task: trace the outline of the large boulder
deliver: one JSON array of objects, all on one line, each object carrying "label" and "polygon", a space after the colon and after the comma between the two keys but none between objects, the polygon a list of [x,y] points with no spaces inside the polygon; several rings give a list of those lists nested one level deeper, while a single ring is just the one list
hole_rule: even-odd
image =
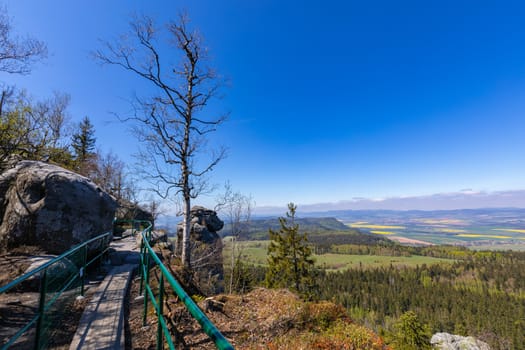
[{"label": "large boulder", "polygon": [[[55,165],[34,161],[21,161],[12,168],[5,171],[0,175],[0,251],[5,251],[10,248],[22,245],[28,245],[39,246],[49,253],[59,254],[76,245],[100,234],[111,230],[117,204],[113,198],[88,179],[80,175]],[[93,244],[90,249],[95,250],[101,248]]]},{"label": "large boulder", "polygon": [[431,344],[434,349],[447,350],[490,350],[489,345],[482,341],[478,340],[473,337],[467,337],[445,333],[435,333],[431,339]]},{"label": "large boulder", "polygon": [[[201,206],[194,206],[191,210],[191,231],[190,235],[191,247],[191,265],[194,281],[202,293],[207,295],[221,293],[224,289],[224,277],[222,253],[222,241],[217,232],[223,228],[224,222],[220,220],[215,211],[207,209]],[[180,256],[182,251],[182,240],[183,224],[181,221],[177,228],[177,237],[176,254]]]}]

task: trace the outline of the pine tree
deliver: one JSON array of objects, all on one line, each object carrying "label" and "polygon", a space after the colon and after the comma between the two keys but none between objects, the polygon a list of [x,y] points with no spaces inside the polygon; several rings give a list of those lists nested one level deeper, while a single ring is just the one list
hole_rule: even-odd
[{"label": "pine tree", "polygon": [[95,129],[86,115],[80,123],[78,128],[79,128],[77,133],[73,134],[72,139],[72,148],[73,148],[76,166],[75,167],[77,171],[84,175],[88,176],[95,168],[95,160],[96,156],[95,149],[95,143],[96,139],[94,136]]},{"label": "pine tree", "polygon": [[396,332],[394,335],[394,342],[397,348],[407,350],[417,350],[430,349],[430,334],[429,327],[421,322],[415,312],[411,311],[408,311],[401,315],[401,316],[394,326]]},{"label": "pine tree", "polygon": [[305,295],[309,293],[314,281],[314,262],[308,242],[306,233],[302,234],[299,233],[299,225],[295,223],[295,215],[297,206],[289,202],[286,217],[279,218],[280,226],[279,231],[269,230],[270,239],[270,243],[268,247],[268,269],[266,275],[266,283],[268,287],[289,288]]}]

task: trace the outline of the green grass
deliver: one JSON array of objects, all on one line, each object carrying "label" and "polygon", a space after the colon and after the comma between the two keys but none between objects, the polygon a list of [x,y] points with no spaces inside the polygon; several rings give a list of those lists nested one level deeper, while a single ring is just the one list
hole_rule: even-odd
[{"label": "green grass", "polygon": [[[267,256],[267,248],[270,241],[241,241],[237,243],[237,248],[241,250],[243,258],[243,262],[250,264],[259,265],[266,265],[267,261],[266,254]],[[231,251],[232,245],[230,240],[224,240],[223,258],[225,263],[230,262],[231,258]]]},{"label": "green grass", "polygon": [[[403,266],[414,267],[417,265],[427,264],[427,265],[443,263],[454,263],[453,259],[444,259],[421,256],[391,256],[365,255],[331,254],[313,255],[317,266],[332,271],[340,271],[352,268],[360,268],[358,267],[368,268],[393,265],[396,266]],[[259,265],[267,265],[267,248],[270,241],[243,241],[238,243],[241,248],[244,262]],[[231,241],[225,241],[223,253],[225,265],[231,260]]]},{"label": "green grass", "polygon": [[401,266],[414,267],[417,265],[427,264],[428,265],[443,263],[452,263],[455,261],[451,259],[444,259],[421,256],[389,256],[367,255],[328,254],[324,254],[315,256],[317,266],[322,267],[330,271],[337,271],[360,267],[365,268],[369,268],[393,265],[394,266]]}]

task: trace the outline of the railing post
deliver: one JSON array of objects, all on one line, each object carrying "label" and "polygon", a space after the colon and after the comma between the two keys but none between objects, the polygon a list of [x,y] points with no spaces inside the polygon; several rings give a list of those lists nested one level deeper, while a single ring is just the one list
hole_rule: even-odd
[{"label": "railing post", "polygon": [[82,266],[80,269],[81,287],[81,296],[84,296],[85,289],[84,287],[85,283],[85,279],[87,258],[87,245],[84,245],[82,251]]},{"label": "railing post", "polygon": [[144,242],[144,237],[145,236],[141,235],[141,241],[140,260],[140,278],[141,276],[140,282],[139,295],[143,295],[144,279],[145,258],[146,248]]},{"label": "railing post", "polygon": [[159,350],[163,349],[164,340],[163,339],[163,332],[161,320],[161,317],[163,317],[163,302],[164,296],[163,298],[164,290],[164,277],[162,271],[160,274],[159,290],[158,309],[157,316],[158,320],[157,339],[157,348],[155,349]]},{"label": "railing post", "polygon": [[42,336],[42,328],[44,327],[45,309],[45,304],[47,289],[47,269],[45,269],[41,272],[40,285],[40,291],[38,310],[38,317],[36,327],[34,349],[36,350],[40,349],[40,345]]},{"label": "railing post", "polygon": [[145,275],[144,296],[144,305],[143,322],[143,326],[146,326],[147,320],[147,316],[148,300],[149,296],[147,292],[147,290],[149,287],[149,253],[146,248],[145,257],[145,264],[144,269]]}]

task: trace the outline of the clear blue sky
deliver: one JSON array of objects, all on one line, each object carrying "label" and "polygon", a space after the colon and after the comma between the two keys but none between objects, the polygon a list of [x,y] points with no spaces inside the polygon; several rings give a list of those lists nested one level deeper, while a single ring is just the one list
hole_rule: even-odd
[{"label": "clear blue sky", "polygon": [[94,121],[98,145],[105,151],[112,150],[128,161],[136,146],[134,140],[116,120],[110,112],[124,113],[130,109],[125,100],[143,88],[140,82],[114,67],[100,67],[88,54],[101,46],[98,39],[111,40],[127,30],[129,15],[136,11],[152,15],[161,23],[175,17],[179,10],[186,9],[194,26],[203,34],[217,70],[232,81],[219,105],[232,113],[230,119],[213,138],[229,148],[229,156],[213,172],[213,181],[220,184],[229,178],[234,188],[253,196],[258,205],[283,205],[290,201],[303,204],[349,200],[355,197],[376,198],[425,195],[469,189],[488,191],[525,189],[525,3],[521,1],[265,1],[164,1],[98,0],[82,1],[60,0],[6,0],[6,5],[17,33],[33,35],[47,43],[51,57],[36,67],[31,75],[22,77],[1,74],[1,79],[25,88],[37,97],[47,97],[55,90],[72,94],[71,115],[76,122],[86,115]]}]

